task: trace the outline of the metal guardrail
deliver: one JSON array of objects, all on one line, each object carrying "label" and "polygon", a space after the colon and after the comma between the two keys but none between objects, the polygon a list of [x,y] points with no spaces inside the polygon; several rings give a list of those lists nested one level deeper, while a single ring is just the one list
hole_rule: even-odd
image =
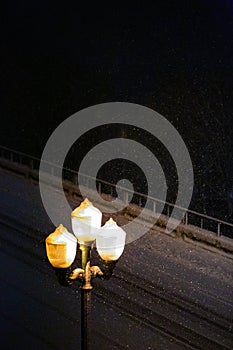
[{"label": "metal guardrail", "polygon": [[[165,215],[170,216],[174,207],[182,212],[184,216],[182,223],[186,225],[193,225],[203,229],[209,230],[218,236],[228,236],[232,238],[233,228],[233,224],[195,211],[190,210],[162,200],[137,192],[132,191],[123,187],[118,187],[118,193],[120,192],[125,203],[128,203],[128,199],[133,197],[133,203],[143,207],[143,203],[148,202],[148,208],[155,214],[160,207],[159,213],[160,211]],[[82,178],[82,183],[88,188],[97,190],[100,193],[105,193],[115,197],[117,196],[115,184],[80,173],[74,170],[63,167],[63,179],[71,182],[75,185],[78,185],[78,176]],[[40,159],[18,151],[2,146],[0,146],[0,158],[28,167],[32,170],[39,170],[41,160]],[[56,172],[60,167],[52,163],[46,162],[47,168],[46,170],[48,174],[56,176]]]}]

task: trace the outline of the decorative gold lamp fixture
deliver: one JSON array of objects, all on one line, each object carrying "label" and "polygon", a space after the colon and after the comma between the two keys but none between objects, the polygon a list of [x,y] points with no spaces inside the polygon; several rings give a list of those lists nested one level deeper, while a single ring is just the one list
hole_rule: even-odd
[{"label": "decorative gold lamp fixture", "polygon": [[[102,217],[101,211],[95,207],[87,198],[79,206],[72,211],[71,216],[72,229],[74,234],[68,232],[66,228],[61,224],[46,239],[46,248],[47,256],[51,264],[55,268],[59,282],[63,285],[70,285],[76,278],[82,281],[81,289],[92,290],[91,278],[97,276],[107,280],[111,276],[116,263],[122,254],[124,249],[126,234],[124,230],[118,226],[116,222],[112,219],[108,220],[105,225],[101,227]],[[97,266],[91,266],[90,259],[91,250],[95,242],[97,250],[102,262],[102,270]],[[74,263],[77,251],[77,245],[82,252],[82,266],[79,268],[72,268],[72,264]]]}]

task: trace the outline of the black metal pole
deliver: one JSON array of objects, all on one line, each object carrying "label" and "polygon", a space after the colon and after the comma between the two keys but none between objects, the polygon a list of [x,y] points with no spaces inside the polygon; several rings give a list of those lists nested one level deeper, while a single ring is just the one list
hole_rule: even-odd
[{"label": "black metal pole", "polygon": [[91,291],[89,290],[81,289],[81,350],[87,350],[89,349],[90,337],[90,321],[91,301]]},{"label": "black metal pole", "polygon": [[90,259],[91,251],[91,246],[86,245],[84,244],[80,244],[80,249],[82,252],[82,267],[84,271],[83,282],[82,281],[81,292],[81,350],[87,350],[89,349],[90,337],[90,323],[91,301],[91,288],[92,290],[91,281]]}]

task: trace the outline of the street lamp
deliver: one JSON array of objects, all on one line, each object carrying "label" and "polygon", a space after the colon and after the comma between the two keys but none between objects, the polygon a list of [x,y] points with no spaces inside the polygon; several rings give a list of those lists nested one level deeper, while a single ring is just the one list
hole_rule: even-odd
[{"label": "street lamp", "polygon": [[[76,280],[81,280],[81,350],[87,350],[89,341],[89,318],[91,302],[91,291],[93,287],[91,281],[93,277],[99,277],[102,279],[109,279],[117,262],[124,250],[126,234],[124,230],[118,226],[112,218],[107,221],[104,226],[101,226],[102,218],[102,212],[94,206],[87,198],[80,205],[71,212],[71,220],[73,233],[68,232],[66,228],[61,223],[46,239],[46,250],[48,259],[55,270],[58,280],[61,285],[67,286],[71,284]],[[95,243],[102,267],[96,266],[91,266],[91,251]],[[75,262],[78,250],[81,250],[82,262],[82,267],[75,267]]]},{"label": "street lamp", "polygon": [[92,205],[92,203],[86,198],[80,205],[80,206],[73,210],[71,214],[72,229],[80,244],[91,245],[96,238],[101,227],[102,215],[101,211]]}]

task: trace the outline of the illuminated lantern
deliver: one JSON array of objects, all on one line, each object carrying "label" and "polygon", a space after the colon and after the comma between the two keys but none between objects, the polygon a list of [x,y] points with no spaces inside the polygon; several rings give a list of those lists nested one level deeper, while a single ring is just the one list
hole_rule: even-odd
[{"label": "illuminated lantern", "polygon": [[118,260],[119,258],[122,254],[124,249],[125,243],[126,234],[124,230],[116,224],[116,223],[111,217],[111,219],[106,222],[106,223],[101,229],[96,239],[96,247],[99,254],[102,259],[107,261],[111,261]]},{"label": "illuminated lantern", "polygon": [[46,248],[47,256],[52,266],[56,268],[68,268],[73,262],[76,256],[77,240],[75,236],[67,231],[67,230],[62,224],[57,227],[55,231],[49,235],[46,239]]},{"label": "illuminated lantern", "polygon": [[72,228],[74,233],[77,238],[79,243],[84,244],[91,244],[95,240],[101,226],[102,214],[100,210],[93,206],[93,204],[86,198],[80,205],[79,207],[75,208],[71,214]]}]

